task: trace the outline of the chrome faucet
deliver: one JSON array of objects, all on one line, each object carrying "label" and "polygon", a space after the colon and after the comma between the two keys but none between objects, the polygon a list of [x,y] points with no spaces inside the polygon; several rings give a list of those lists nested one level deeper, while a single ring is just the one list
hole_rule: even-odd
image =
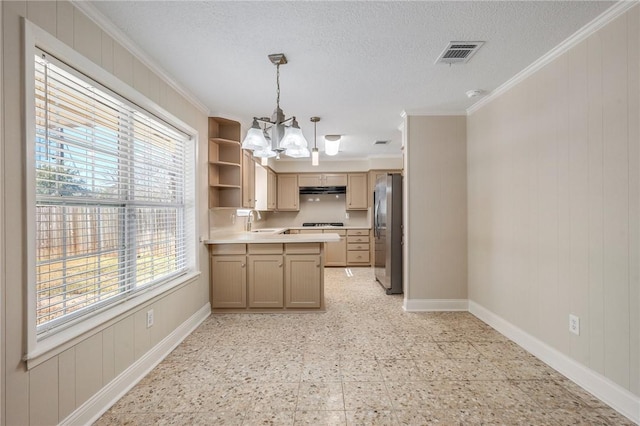
[{"label": "chrome faucet", "polygon": [[247,217],[246,228],[246,232],[250,232],[252,228],[252,224],[254,221],[254,213],[256,214],[256,218],[255,220],[260,220],[261,218],[260,212],[256,210],[253,209],[249,210]]}]

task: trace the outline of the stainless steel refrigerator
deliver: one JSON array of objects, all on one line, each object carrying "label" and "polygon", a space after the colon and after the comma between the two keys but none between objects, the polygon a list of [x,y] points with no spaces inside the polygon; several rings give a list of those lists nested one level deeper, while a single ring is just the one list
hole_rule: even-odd
[{"label": "stainless steel refrigerator", "polygon": [[385,288],[387,294],[399,294],[403,292],[402,282],[403,278],[402,271],[402,240],[403,236],[402,217],[402,175],[393,173],[381,176],[377,179],[374,194],[374,236],[375,240],[374,263],[376,280]]}]

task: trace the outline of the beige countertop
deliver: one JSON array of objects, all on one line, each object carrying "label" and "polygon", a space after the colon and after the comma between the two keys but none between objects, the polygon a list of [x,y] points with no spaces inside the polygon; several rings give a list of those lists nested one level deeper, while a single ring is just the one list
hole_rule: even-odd
[{"label": "beige countertop", "polygon": [[266,243],[298,243],[329,242],[335,242],[340,240],[340,235],[333,233],[321,233],[321,232],[309,234],[282,234],[288,229],[295,229],[293,228],[266,228],[268,229],[255,230],[259,232],[223,232],[211,234],[209,239],[204,241],[205,244],[243,244]]},{"label": "beige countertop", "polygon": [[338,230],[342,229],[346,230],[351,229],[370,229],[370,227],[366,226],[315,226],[311,227],[311,226],[307,227],[303,226],[292,226],[285,229],[298,230],[311,230],[315,229],[320,230],[333,229]]}]

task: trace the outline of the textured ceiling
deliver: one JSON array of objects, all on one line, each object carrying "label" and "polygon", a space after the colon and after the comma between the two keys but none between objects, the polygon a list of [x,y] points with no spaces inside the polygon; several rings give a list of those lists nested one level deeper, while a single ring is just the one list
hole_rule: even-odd
[{"label": "textured ceiling", "polygon": [[[307,139],[313,145],[313,126],[308,119],[313,115],[323,118],[318,124],[318,145],[322,149],[322,134],[343,134],[340,159],[400,155],[400,115],[403,110],[413,113],[463,112],[478,99],[467,99],[465,92],[470,89],[481,89],[490,92],[535,61],[611,6],[612,2],[580,1],[550,1],[480,2],[444,1],[405,2],[401,1],[378,2],[306,1],[302,2],[186,1],[95,1],[93,5],[157,63],[209,108],[211,114],[240,118],[246,130],[253,116],[271,116],[276,101],[275,68],[266,57],[271,53],[285,53],[290,63],[281,67],[281,106],[287,116],[296,115]],[[433,63],[450,40],[486,41],[468,64],[451,66]],[[390,138],[389,145],[373,146],[373,141]]]}]

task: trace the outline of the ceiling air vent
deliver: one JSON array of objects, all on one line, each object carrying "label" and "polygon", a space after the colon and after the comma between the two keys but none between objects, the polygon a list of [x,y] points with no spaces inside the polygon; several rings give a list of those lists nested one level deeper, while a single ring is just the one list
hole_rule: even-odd
[{"label": "ceiling air vent", "polygon": [[374,143],[374,145],[385,145],[390,143],[390,140],[376,140]]},{"label": "ceiling air vent", "polygon": [[484,43],[483,41],[451,41],[449,44],[441,54],[436,61],[436,63],[444,63],[449,64],[466,63],[473,55]]}]

